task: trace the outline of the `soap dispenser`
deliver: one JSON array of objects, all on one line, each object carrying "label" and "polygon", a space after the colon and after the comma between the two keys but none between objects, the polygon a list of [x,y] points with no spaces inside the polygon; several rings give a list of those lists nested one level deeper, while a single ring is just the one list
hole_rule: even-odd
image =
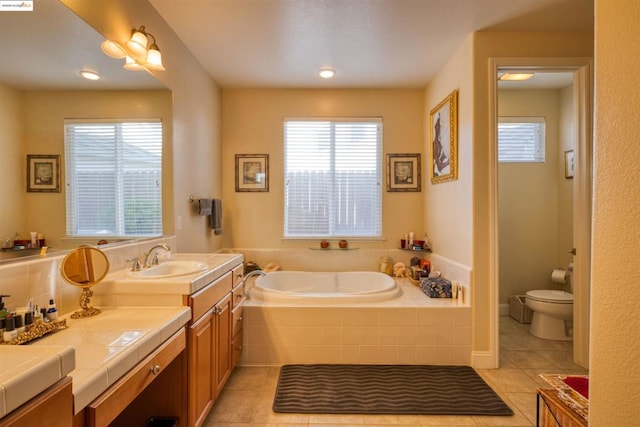
[{"label": "soap dispenser", "polygon": [[2,298],[6,297],[10,297],[10,295],[0,295],[0,318],[5,318],[9,317],[10,313],[10,311],[9,310],[5,308],[5,304],[2,300]]}]

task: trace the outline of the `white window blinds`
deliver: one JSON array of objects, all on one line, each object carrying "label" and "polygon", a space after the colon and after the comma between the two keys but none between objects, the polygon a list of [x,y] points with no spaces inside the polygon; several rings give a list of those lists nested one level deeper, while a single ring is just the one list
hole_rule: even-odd
[{"label": "white window blinds", "polygon": [[148,236],[162,234],[162,123],[158,120],[147,120],[143,122],[129,121],[110,122],[102,121],[65,121],[66,205],[67,209],[67,235],[72,236]]},{"label": "white window blinds", "polygon": [[292,119],[285,120],[285,202],[284,237],[382,237],[381,173],[382,120],[369,118],[365,119],[324,120]]},{"label": "white window blinds", "polygon": [[500,117],[498,125],[498,162],[545,162],[545,121],[544,117]]}]

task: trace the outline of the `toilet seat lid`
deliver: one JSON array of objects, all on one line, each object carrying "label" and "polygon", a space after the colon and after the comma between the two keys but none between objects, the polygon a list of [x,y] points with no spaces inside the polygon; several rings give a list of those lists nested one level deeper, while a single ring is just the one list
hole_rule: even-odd
[{"label": "toilet seat lid", "polygon": [[569,293],[564,291],[554,290],[534,290],[526,292],[526,297],[535,300],[546,302],[560,303],[564,304],[573,303],[573,295]]}]

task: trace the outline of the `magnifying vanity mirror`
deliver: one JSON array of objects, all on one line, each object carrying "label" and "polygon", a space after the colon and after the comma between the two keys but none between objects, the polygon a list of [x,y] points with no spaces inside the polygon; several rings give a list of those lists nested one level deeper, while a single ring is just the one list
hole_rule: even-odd
[{"label": "magnifying vanity mirror", "polygon": [[87,246],[83,246],[69,252],[62,261],[60,269],[62,277],[69,283],[82,289],[82,291],[79,302],[81,310],[74,312],[70,317],[75,319],[89,317],[99,314],[101,311],[97,308],[90,306],[90,299],[93,295],[92,287],[102,281],[109,271],[109,262],[105,253],[99,249]]}]

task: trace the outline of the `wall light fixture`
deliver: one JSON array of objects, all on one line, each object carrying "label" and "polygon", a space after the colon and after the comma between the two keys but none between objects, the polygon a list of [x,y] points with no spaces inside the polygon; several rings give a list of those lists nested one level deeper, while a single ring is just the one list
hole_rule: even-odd
[{"label": "wall light fixture", "polygon": [[[101,49],[107,56],[118,59],[125,58],[124,68],[132,71],[149,70],[165,71],[165,68],[162,63],[162,58],[154,36],[150,33],[146,31],[144,26],[141,26],[137,29],[133,29],[130,39],[123,45],[110,40],[105,40],[101,45]],[[153,41],[149,45],[149,37]]]}]

